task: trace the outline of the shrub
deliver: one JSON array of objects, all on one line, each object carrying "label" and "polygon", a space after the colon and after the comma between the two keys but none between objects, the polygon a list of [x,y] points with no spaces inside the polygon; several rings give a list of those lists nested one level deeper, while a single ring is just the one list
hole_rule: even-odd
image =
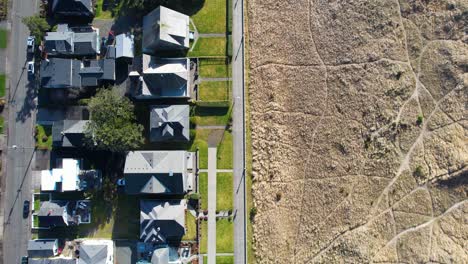
[{"label": "shrub", "polygon": [[282,193],[278,192],[280,193],[276,193],[276,201],[280,201],[282,197]]},{"label": "shrub", "polygon": [[204,210],[203,213],[205,215],[209,214],[208,213],[208,210]]},{"label": "shrub", "polygon": [[195,200],[199,200],[201,197],[199,193],[193,193],[189,194],[185,197],[188,199]]},{"label": "shrub", "polygon": [[416,123],[419,127],[423,122],[423,116],[422,115],[418,115]]},{"label": "shrub", "polygon": [[42,142],[46,142],[48,140],[48,136],[47,135],[43,135],[42,138]]},{"label": "shrub", "polygon": [[419,178],[421,178],[425,175],[424,174],[423,170],[421,166],[417,166],[413,172],[413,175]]},{"label": "shrub", "polygon": [[257,213],[257,209],[256,207],[252,207],[250,210],[250,212],[249,216],[251,221],[253,221],[254,218]]}]

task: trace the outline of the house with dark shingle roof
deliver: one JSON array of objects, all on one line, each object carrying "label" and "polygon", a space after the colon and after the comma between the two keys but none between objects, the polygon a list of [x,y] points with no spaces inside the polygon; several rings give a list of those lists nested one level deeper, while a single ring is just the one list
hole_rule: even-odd
[{"label": "house with dark shingle roof", "polygon": [[143,18],[143,45],[142,43],[143,52],[147,54],[154,54],[158,51],[167,50],[183,50],[189,48],[189,17],[186,15],[167,8],[163,6],[159,6]]},{"label": "house with dark shingle roof", "polygon": [[59,58],[49,58],[51,59],[41,61],[41,70],[40,74],[41,80],[41,86],[44,88],[58,89],[59,88],[71,88],[94,87],[98,87],[105,83],[113,83],[115,80],[115,60],[113,59],[87,60],[83,61],[71,59]]},{"label": "house with dark shingle roof", "polygon": [[186,200],[140,200],[140,240],[145,243],[166,244],[173,242],[179,242],[185,233],[185,212],[187,208]]},{"label": "house with dark shingle roof", "polygon": [[89,121],[87,120],[60,120],[62,121],[57,121],[53,123],[52,130],[52,138],[54,147],[84,147],[84,134],[86,126]]},{"label": "house with dark shingle roof", "polygon": [[93,57],[100,53],[100,46],[99,29],[88,26],[69,28],[67,24],[60,24],[56,32],[48,32],[44,38],[44,50],[48,56],[63,57],[76,57],[91,56]]},{"label": "house with dark shingle roof", "polygon": [[91,223],[91,200],[79,200],[75,201],[59,200],[52,200],[50,201],[42,202],[38,213],[37,214],[39,225],[39,227],[47,228],[62,227],[73,226],[78,225],[84,223]]},{"label": "house with dark shingle roof", "polygon": [[50,10],[53,15],[60,18],[68,18],[70,19],[77,18],[81,19],[86,18],[91,21],[94,17],[94,12],[92,0],[49,0],[50,6]]},{"label": "house with dark shingle roof", "polygon": [[153,142],[182,141],[190,141],[190,122],[189,117],[190,113],[190,109],[188,105],[156,105],[150,107],[150,141]]},{"label": "house with dark shingle roof", "polygon": [[58,239],[38,239],[34,240],[29,240],[27,250],[29,259],[30,258],[46,258],[53,257],[57,255],[58,255]]},{"label": "house with dark shingle roof", "polygon": [[125,184],[125,189],[127,194],[154,194],[177,195],[182,195],[193,189],[193,175],[196,170],[196,164],[195,153],[184,151],[132,151],[127,154],[124,170]]}]

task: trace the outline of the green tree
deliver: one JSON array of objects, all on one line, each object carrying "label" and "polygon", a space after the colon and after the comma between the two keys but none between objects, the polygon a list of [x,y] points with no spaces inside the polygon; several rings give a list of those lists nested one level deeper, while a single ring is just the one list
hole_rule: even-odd
[{"label": "green tree", "polygon": [[44,37],[46,31],[50,30],[50,26],[45,19],[45,18],[40,17],[39,15],[34,15],[36,16],[24,17],[22,21],[28,28],[31,33],[31,35],[35,36],[36,40],[39,41]]},{"label": "green tree", "polygon": [[119,95],[111,89],[100,89],[93,98],[91,98],[88,104],[90,112],[90,121],[85,130],[85,135],[87,144],[90,148],[94,148],[102,150],[108,150],[112,152],[120,153],[137,148],[145,141],[142,135],[143,130],[143,126],[136,123],[134,111],[134,106],[128,98]]}]

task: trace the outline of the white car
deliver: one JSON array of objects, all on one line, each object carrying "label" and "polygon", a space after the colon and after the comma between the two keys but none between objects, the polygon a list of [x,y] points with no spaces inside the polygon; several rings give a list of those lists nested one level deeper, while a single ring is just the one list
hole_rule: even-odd
[{"label": "white car", "polygon": [[27,64],[28,73],[31,75],[35,74],[34,73],[34,61],[29,61]]},{"label": "white car", "polygon": [[34,52],[35,42],[35,37],[33,36],[28,36],[27,41],[27,50],[29,53],[33,53]]}]

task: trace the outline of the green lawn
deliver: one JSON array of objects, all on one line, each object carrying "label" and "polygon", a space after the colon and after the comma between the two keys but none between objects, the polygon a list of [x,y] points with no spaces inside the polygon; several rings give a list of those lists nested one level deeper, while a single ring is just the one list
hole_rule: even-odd
[{"label": "green lawn", "polygon": [[196,106],[194,113],[194,116],[190,120],[197,125],[227,125],[229,118],[231,114],[231,107],[210,107]]},{"label": "green lawn", "polygon": [[35,211],[39,211],[40,207],[40,201],[38,195],[36,198],[35,196],[34,205],[34,209]]},{"label": "green lawn", "polygon": [[[233,253],[233,223],[225,219],[221,219],[216,222],[216,253]],[[207,227],[207,221],[202,221],[201,228],[200,252],[202,254],[207,253],[207,236],[208,232]]]},{"label": "green lawn", "polygon": [[39,149],[47,150],[51,150],[52,148],[52,126],[48,126],[36,125],[37,132],[36,139],[36,147]]},{"label": "green lawn", "polygon": [[4,97],[5,96],[6,82],[6,75],[2,74],[0,74],[0,97]]},{"label": "green lawn", "polygon": [[217,210],[229,210],[233,208],[233,177],[232,173],[217,173],[217,188],[216,192],[217,196],[216,206]]},{"label": "green lawn", "polygon": [[229,221],[226,219],[221,219],[216,222],[216,252],[219,253],[232,253],[234,249],[233,248],[233,222]]},{"label": "green lawn", "polygon": [[222,33],[226,32],[226,0],[205,0],[204,7],[191,17],[200,33]]},{"label": "green lawn", "polygon": [[196,219],[191,213],[187,211],[185,215],[186,215],[185,224],[186,222],[186,233],[182,239],[183,240],[196,240],[197,231],[196,228]]},{"label": "green lawn", "polygon": [[109,10],[102,10],[102,7],[104,0],[97,0],[96,5],[97,5],[95,13],[95,18],[100,19],[111,19],[112,17],[112,12]]},{"label": "green lawn", "polygon": [[232,161],[233,159],[233,151],[232,134],[228,131],[226,130],[223,135],[223,139],[219,145],[218,144],[217,155],[217,168],[222,169],[232,169],[233,167]]},{"label": "green lawn", "polygon": [[92,215],[92,224],[80,225],[79,228],[78,237],[98,238],[119,239],[138,239],[139,235],[139,200],[133,196],[121,195],[112,202],[107,202],[100,198],[99,196],[92,200],[93,204]]},{"label": "green lawn", "polygon": [[7,47],[8,37],[8,31],[4,29],[0,29],[0,48],[5,49]]},{"label": "green lawn", "polygon": [[208,137],[211,131],[211,130],[208,129],[204,130],[194,130],[196,131],[196,135],[192,145],[190,149],[190,151],[195,151],[198,146],[199,150],[199,168],[204,169],[208,168],[207,167],[208,159],[208,142],[207,144]]},{"label": "green lawn", "polygon": [[200,173],[199,174],[199,193],[201,197],[201,207],[204,211],[205,210],[207,209],[208,199],[208,175],[206,172],[202,172]]},{"label": "green lawn", "polygon": [[[234,256],[216,256],[216,263],[219,264],[233,264],[234,262]],[[207,256],[203,256],[204,263],[208,263]]]},{"label": "green lawn", "polygon": [[224,37],[217,37],[213,38],[199,38],[194,49],[188,53],[189,58],[190,57],[197,57],[220,56],[226,56],[226,38]]},{"label": "green lawn", "polygon": [[199,253],[205,254],[206,252],[207,254],[207,236],[208,232],[207,227],[207,221],[201,221],[201,235],[199,249]]},{"label": "green lawn", "polygon": [[200,59],[199,68],[199,73],[201,77],[210,78],[222,78],[231,76],[232,69],[231,64],[227,64],[226,65],[225,60],[218,60]]},{"label": "green lawn", "polygon": [[33,215],[33,227],[38,227],[39,223],[38,216],[37,215]]},{"label": "green lawn", "polygon": [[198,86],[199,88],[199,99],[203,101],[224,101],[229,100],[229,96],[228,94],[230,85],[230,81],[217,81],[213,82],[209,81],[211,82],[203,82]]}]

